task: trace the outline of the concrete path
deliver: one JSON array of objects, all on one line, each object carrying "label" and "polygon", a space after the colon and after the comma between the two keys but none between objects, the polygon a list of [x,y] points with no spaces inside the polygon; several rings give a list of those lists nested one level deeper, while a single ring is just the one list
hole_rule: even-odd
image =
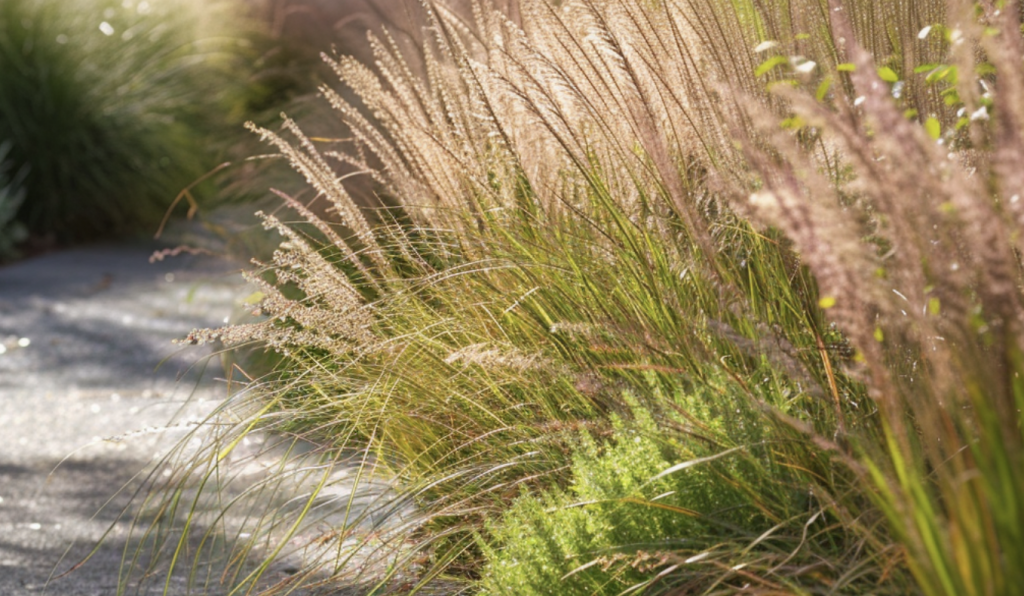
[{"label": "concrete path", "polygon": [[[97,515],[109,498],[181,434],[148,430],[201,415],[225,395],[221,366],[217,358],[202,366],[209,349],[180,347],[170,343],[195,327],[220,326],[247,294],[235,262],[214,257],[183,255],[150,265],[151,244],[90,247],[46,255],[0,268],[0,596],[51,594],[63,596],[106,596],[115,594],[128,521],[119,521],[94,557],[74,574],[47,582],[56,569],[58,574],[83,558],[113,523],[128,498],[120,494]],[[128,434],[128,440],[105,440]]]}]

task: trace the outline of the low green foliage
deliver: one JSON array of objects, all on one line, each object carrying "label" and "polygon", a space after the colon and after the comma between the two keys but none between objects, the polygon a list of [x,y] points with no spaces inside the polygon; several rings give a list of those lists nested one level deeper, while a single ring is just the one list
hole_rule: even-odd
[{"label": "low green foliage", "polygon": [[[766,437],[757,432],[746,432],[747,446],[716,443],[726,437],[723,411],[713,416],[709,410],[730,406],[720,400],[709,402],[706,395],[671,400],[681,411],[659,426],[648,409],[627,395],[626,402],[632,404],[633,418],[627,421],[613,415],[610,438],[599,440],[584,432],[573,450],[570,487],[521,496],[499,520],[487,524],[488,539],[481,544],[487,562],[482,583],[483,593],[517,595],[618,593],[630,587],[650,583],[653,574],[691,558],[703,562],[696,573],[706,575],[705,584],[720,573],[709,569],[725,535],[732,534],[736,540],[770,528],[769,516],[789,506],[791,512],[808,510],[808,495],[792,483],[790,493],[770,504],[771,514],[762,513],[748,488],[757,484],[758,464],[766,464]],[[684,427],[700,420],[703,442],[691,436],[685,443],[669,440],[666,426]],[[731,416],[736,427],[758,425],[760,421],[748,411],[744,417]],[[684,469],[671,470],[676,463],[708,458]],[[784,470],[774,469],[774,483],[785,484]],[[655,403],[668,404],[659,391],[654,391]]]},{"label": "low green foliage", "polygon": [[484,594],[505,595],[617,594],[635,591],[652,594],[691,593],[732,593],[755,580],[760,589],[799,593],[834,589],[843,593],[904,594],[909,586],[905,572],[882,573],[883,552],[876,559],[858,550],[864,546],[844,515],[857,501],[843,494],[844,508],[828,502],[829,487],[809,468],[814,458],[799,462],[801,451],[813,453],[813,447],[801,444],[801,437],[754,410],[731,381],[708,376],[686,393],[677,386],[670,398],[656,383],[672,381],[669,377],[650,375],[646,405],[625,394],[633,415],[628,420],[613,416],[610,436],[598,439],[584,432],[573,450],[569,487],[524,494],[498,519],[488,522],[479,542],[486,561],[480,586]]}]

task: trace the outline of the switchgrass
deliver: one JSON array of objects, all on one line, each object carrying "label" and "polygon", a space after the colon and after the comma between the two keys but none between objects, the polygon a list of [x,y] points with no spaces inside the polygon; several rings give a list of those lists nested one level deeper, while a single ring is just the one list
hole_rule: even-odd
[{"label": "switchgrass", "polygon": [[[165,520],[149,529],[144,570],[187,560],[195,572],[207,561],[236,593],[354,584],[362,593],[463,590],[513,594],[677,592],[1011,594],[1020,583],[1021,457],[1019,198],[1024,153],[1020,17],[1015,4],[820,2],[537,2],[520,4],[523,27],[482,5],[468,24],[441,7],[430,7],[423,77],[413,73],[390,38],[374,39],[375,70],[345,57],[327,59],[374,119],[327,86],[322,91],[353,132],[348,145],[321,147],[286,118],[283,133],[258,128],[340,217],[330,224],[282,192],[297,221],[264,215],[265,224],[285,237],[278,251],[252,275],[256,323],[193,333],[188,340],[263,344],[283,354],[282,368],[213,418],[209,447],[184,457],[178,474],[151,497]],[[295,487],[284,467],[208,518],[193,512],[178,522],[171,508],[199,511],[223,492],[190,490],[197,480],[232,475],[228,456],[244,439],[265,434],[309,446],[317,463],[293,467],[315,477],[285,505],[274,499]],[[375,180],[377,208],[357,208],[335,167]],[[274,560],[290,551],[307,556],[300,573],[273,582]],[[186,545],[221,532],[238,538],[229,556]],[[355,507],[360,488],[381,486],[377,500]],[[241,531],[220,523],[231,510],[248,517]],[[343,514],[322,505],[331,491]]]},{"label": "switchgrass", "polygon": [[19,211],[19,219],[36,235],[54,234],[60,241],[75,241],[135,230],[140,226],[154,226],[177,194],[217,164],[218,143],[232,130],[225,117],[237,100],[245,77],[240,75],[242,37],[233,24],[233,2],[75,0],[69,3],[50,0],[5,0],[0,7],[0,137],[13,143],[10,156],[16,165],[30,167],[25,182],[29,195]]}]

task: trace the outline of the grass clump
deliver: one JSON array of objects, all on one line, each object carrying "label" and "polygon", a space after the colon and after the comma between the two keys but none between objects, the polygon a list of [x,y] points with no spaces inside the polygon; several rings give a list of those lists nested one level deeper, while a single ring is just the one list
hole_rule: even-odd
[{"label": "grass clump", "polygon": [[11,146],[9,142],[0,143],[0,261],[17,256],[16,245],[26,237],[26,230],[15,218],[18,210],[25,197],[25,190],[21,185],[24,175],[24,169],[12,173],[13,165],[7,159]]},{"label": "grass clump", "polygon": [[[301,222],[265,214],[266,226],[283,234],[281,248],[253,274],[257,323],[192,333],[189,340],[266,345],[284,355],[282,369],[216,422],[211,446],[188,460],[155,503],[198,511],[209,497],[189,491],[196,479],[229,473],[225,454],[257,430],[312,444],[320,480],[284,507],[271,498],[290,485],[284,473],[246,493],[251,536],[224,559],[211,558],[238,591],[355,584],[367,593],[474,590],[508,593],[674,592],[1010,594],[1020,582],[1021,463],[1019,222],[1024,115],[1013,99],[1024,92],[1020,17],[1014,4],[827,2],[536,2],[520,5],[521,26],[500,11],[480,9],[471,24],[440,8],[430,10],[423,77],[416,76],[390,37],[374,38],[375,70],[344,56],[328,62],[361,100],[358,106],[328,86],[321,90],[353,134],[343,142],[309,137],[287,118],[282,133],[256,127],[339,216],[330,223],[291,196],[279,193]],[[321,516],[324,490],[385,481],[417,514],[383,522],[395,501],[382,500],[359,515]],[[217,533],[188,517],[169,534],[153,531],[152,565],[187,554],[198,568],[208,552],[185,550],[190,533]],[[298,579],[259,584],[299,538],[324,547],[306,560]],[[377,205],[357,206],[338,168],[374,179]],[[343,481],[329,475],[351,464],[355,471]],[[263,553],[250,573],[242,554]]]},{"label": "grass clump", "polygon": [[217,164],[217,142],[231,129],[222,114],[229,112],[244,78],[235,76],[240,65],[239,34],[224,24],[230,22],[232,3],[90,0],[68,3],[49,0],[5,0],[0,8],[0,137],[14,143],[9,157],[17,167],[29,166],[24,184],[28,194],[17,217],[34,235],[52,234],[60,241],[78,241],[155,225],[177,194]]}]

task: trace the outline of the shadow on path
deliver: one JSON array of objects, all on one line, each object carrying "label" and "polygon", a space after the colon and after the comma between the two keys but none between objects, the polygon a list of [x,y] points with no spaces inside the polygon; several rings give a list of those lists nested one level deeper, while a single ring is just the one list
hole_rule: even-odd
[{"label": "shadow on path", "polygon": [[[170,432],[137,432],[165,425],[174,418],[200,418],[224,397],[226,388],[214,378],[223,374],[217,359],[203,364],[210,351],[197,348],[182,350],[170,342],[195,328],[222,325],[247,293],[235,262],[204,256],[185,256],[150,265],[149,258],[157,245],[135,244],[91,247],[46,255],[0,269],[0,594],[7,596],[50,594],[65,596],[107,596],[115,593],[130,520],[116,521],[129,496],[125,491],[101,509],[113,495],[181,435]],[[111,532],[89,562],[76,572],[44,585],[70,544],[75,544],[57,568],[62,571],[85,557],[109,528]],[[184,583],[172,581],[169,594],[185,594]],[[118,442],[103,439],[134,432],[132,439]],[[163,581],[152,587],[152,593],[163,593]]]}]

